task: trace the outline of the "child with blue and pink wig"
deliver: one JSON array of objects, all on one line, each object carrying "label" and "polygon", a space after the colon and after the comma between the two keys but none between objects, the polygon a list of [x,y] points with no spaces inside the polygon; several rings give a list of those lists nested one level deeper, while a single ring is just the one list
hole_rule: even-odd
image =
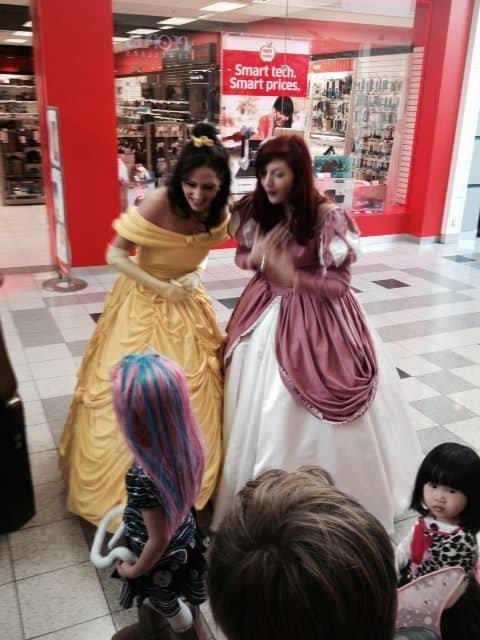
[{"label": "child with blue and pink wig", "polygon": [[124,512],[125,537],[129,548],[138,558],[134,563],[118,562],[115,570],[124,580],[121,603],[126,608],[130,608],[136,598],[139,609],[139,622],[116,633],[113,638],[117,640],[170,637],[172,631],[189,640],[197,638],[192,612],[195,607],[206,600],[207,565],[204,556],[205,542],[198,530],[193,506],[201,486],[204,468],[204,453],[199,429],[193,415],[185,374],[178,364],[166,357],[153,352],[138,355],[128,355],[121,360],[112,373],[114,406],[120,428],[134,457],[134,463],[126,474],[127,502]]}]

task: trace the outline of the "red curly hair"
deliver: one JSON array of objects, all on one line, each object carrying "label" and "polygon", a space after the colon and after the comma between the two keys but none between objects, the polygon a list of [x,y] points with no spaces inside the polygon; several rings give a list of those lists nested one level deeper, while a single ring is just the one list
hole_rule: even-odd
[{"label": "red curly hair", "polygon": [[283,205],[272,205],[269,201],[264,189],[261,184],[261,178],[267,165],[274,160],[284,160],[294,173],[294,181],[292,190],[289,197],[289,203],[293,208],[293,214],[290,226],[290,230],[300,244],[304,244],[313,236],[313,232],[318,216],[318,205],[328,201],[325,197],[319,194],[314,185],[312,159],[308,148],[304,140],[297,135],[285,135],[270,139],[261,146],[256,157],[255,166],[257,184],[252,196],[254,214],[254,218],[259,224],[262,230],[266,232],[284,219],[285,210]]}]

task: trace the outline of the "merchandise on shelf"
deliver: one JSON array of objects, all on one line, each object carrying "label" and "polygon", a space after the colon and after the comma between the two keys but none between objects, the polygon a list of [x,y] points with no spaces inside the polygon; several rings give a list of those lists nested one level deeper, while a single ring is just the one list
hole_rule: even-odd
[{"label": "merchandise on shelf", "polygon": [[346,73],[334,72],[330,73],[312,74],[310,81],[311,121],[310,137],[314,139],[320,137],[331,134],[344,138],[346,133],[350,110],[350,105],[352,82],[352,73]]},{"label": "merchandise on shelf", "polygon": [[44,202],[44,198],[37,105],[35,98],[34,79],[30,76],[16,76],[8,74],[0,74],[0,142],[1,164],[1,186],[4,204],[36,204]]},{"label": "merchandise on shelf", "polygon": [[123,153],[133,153],[135,163],[141,163],[147,167],[149,171],[153,171],[157,178],[162,178],[169,172],[172,166],[172,161],[177,155],[187,136],[187,126],[184,122],[160,121],[141,124],[118,124],[117,134],[119,146]]},{"label": "merchandise on shelf", "polygon": [[374,77],[361,77],[356,80],[352,127],[352,150],[355,178],[384,185],[387,181],[397,121],[402,97],[403,81],[398,78]]}]

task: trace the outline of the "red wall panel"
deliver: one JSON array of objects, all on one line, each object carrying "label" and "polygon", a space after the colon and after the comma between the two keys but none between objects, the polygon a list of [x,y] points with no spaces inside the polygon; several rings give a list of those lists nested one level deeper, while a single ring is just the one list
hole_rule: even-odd
[{"label": "red wall panel", "polygon": [[117,161],[116,118],[114,96],[114,71],[112,43],[113,31],[111,0],[83,0],[79,3],[62,0],[31,0],[34,36],[34,52],[41,120],[42,145],[47,208],[52,228],[53,224],[52,193],[46,134],[45,108],[52,105],[59,108],[65,199],[73,266],[103,265],[106,246],[112,235],[111,222],[118,215],[120,204]]},{"label": "red wall panel", "polygon": [[425,52],[424,75],[417,120],[409,194],[407,206],[411,213],[409,232],[418,237],[438,236],[440,234],[457,122],[474,0],[437,0],[432,4],[430,25]]}]

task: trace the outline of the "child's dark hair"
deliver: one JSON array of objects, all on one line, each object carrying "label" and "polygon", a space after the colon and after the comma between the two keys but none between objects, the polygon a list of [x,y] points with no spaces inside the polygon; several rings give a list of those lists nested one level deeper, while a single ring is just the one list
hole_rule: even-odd
[{"label": "child's dark hair", "polygon": [[[168,185],[168,196],[172,209],[187,217],[190,215],[190,209],[183,191],[182,184],[194,170],[201,168],[208,168],[214,171],[221,183],[219,191],[211,205],[209,216],[205,222],[205,226],[209,229],[219,224],[229,196],[231,181],[231,174],[229,164],[229,157],[225,148],[218,139],[214,125],[204,122],[195,124],[191,133],[192,138],[185,144],[181,152]],[[194,143],[193,138],[201,140],[205,138],[212,141],[212,145],[202,144],[197,147]]]},{"label": "child's dark hair", "polygon": [[437,446],[426,455],[418,471],[410,507],[422,515],[427,515],[428,511],[423,502],[423,491],[425,484],[430,482],[451,487],[465,494],[468,503],[459,518],[461,526],[476,534],[480,529],[480,458],[474,450],[466,446],[449,442]]}]

